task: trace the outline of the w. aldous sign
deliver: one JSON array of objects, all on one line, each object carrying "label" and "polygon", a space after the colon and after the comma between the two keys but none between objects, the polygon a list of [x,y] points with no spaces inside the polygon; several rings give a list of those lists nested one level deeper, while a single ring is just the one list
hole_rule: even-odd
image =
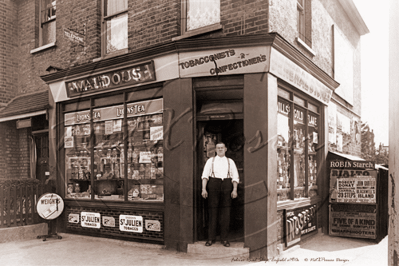
[{"label": "w. aldous sign", "polygon": [[147,82],[156,80],[155,76],[154,61],[148,62],[133,66],[120,69],[105,73],[95,75],[72,81],[66,82],[66,88],[68,97],[77,97],[83,94],[91,93],[99,91],[107,90],[124,86],[133,85]]}]

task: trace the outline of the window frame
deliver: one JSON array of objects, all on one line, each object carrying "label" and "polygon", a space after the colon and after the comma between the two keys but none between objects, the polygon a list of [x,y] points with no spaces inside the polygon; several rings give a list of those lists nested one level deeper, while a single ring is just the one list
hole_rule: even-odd
[{"label": "window frame", "polygon": [[[106,10],[106,5],[108,0],[101,0],[101,57],[104,58],[111,57],[119,55],[128,53],[128,47],[112,52],[107,54],[106,49],[107,51],[107,24],[106,26],[107,21],[111,20],[116,17],[124,14],[128,14],[129,9],[128,7],[124,10],[114,13],[115,14],[105,16],[107,9]],[[129,20],[127,17],[128,22],[129,24]],[[128,31],[128,26],[126,30]]]},{"label": "window frame", "polygon": [[213,31],[217,30],[222,29],[222,26],[220,22],[221,19],[221,15],[220,14],[219,22],[209,25],[191,30],[187,30],[187,15],[188,1],[190,0],[182,0],[181,3],[181,36],[177,37],[178,38],[173,38],[173,40],[176,40],[193,36]]},{"label": "window frame", "polygon": [[[280,84],[279,83],[278,88],[277,102],[281,100],[288,103],[291,111],[289,115],[289,127],[292,132],[294,128],[294,109],[301,109],[305,111],[304,116],[305,136],[309,136],[309,126],[308,115],[317,116],[318,120],[318,145],[322,144],[324,140],[322,136],[324,131],[321,121],[323,116],[322,109],[322,104],[310,99],[305,95]],[[294,175],[294,163],[295,158],[294,153],[294,145],[291,145],[290,149],[289,182],[290,185],[288,195],[289,198],[285,200],[277,200],[278,205],[284,206],[291,203],[307,200],[308,201],[318,197],[320,190],[317,185],[315,186],[317,193],[316,195],[309,195],[310,189],[309,184],[310,180],[309,167],[309,154],[308,147],[309,141],[308,137],[305,137],[305,147],[304,151],[305,161],[305,172],[304,197],[299,198],[295,198],[295,188],[294,184],[295,180]],[[318,150],[315,156],[318,170],[321,163],[321,150]],[[316,179],[316,183],[320,183],[319,179],[321,175],[319,171],[317,171]],[[285,189],[277,189],[277,194]],[[300,105],[300,101],[303,101],[304,105]],[[289,135],[289,139],[293,138]]]},{"label": "window frame", "polygon": [[311,0],[297,0],[297,37],[296,39],[298,43],[302,46],[314,56],[315,56],[315,52],[312,49],[312,7]]},{"label": "window frame", "polygon": [[[38,23],[39,29],[39,34],[38,47],[49,46],[51,47],[55,42],[44,43],[43,36],[43,25],[45,24],[49,24],[53,22],[55,23],[55,39],[56,37],[56,14],[50,17],[50,19],[43,21],[44,14],[46,14],[43,12],[47,12],[48,8],[44,8],[42,5],[45,0],[39,0],[39,19]],[[57,2],[56,0],[52,1],[55,2]],[[55,8],[57,5],[57,3],[56,3]]]}]

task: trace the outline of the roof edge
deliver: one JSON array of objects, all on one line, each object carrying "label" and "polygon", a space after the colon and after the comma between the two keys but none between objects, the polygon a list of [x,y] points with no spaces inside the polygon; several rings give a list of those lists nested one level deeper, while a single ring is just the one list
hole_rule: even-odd
[{"label": "roof edge", "polygon": [[359,33],[360,35],[364,35],[370,32],[366,24],[353,1],[354,0],[338,0],[339,2]]}]

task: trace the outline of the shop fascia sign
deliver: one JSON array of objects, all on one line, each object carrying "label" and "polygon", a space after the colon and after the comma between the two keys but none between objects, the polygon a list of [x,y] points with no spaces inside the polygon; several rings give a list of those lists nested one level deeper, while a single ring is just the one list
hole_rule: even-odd
[{"label": "shop fascia sign", "polygon": [[[70,113],[65,114],[65,126],[71,125],[89,123],[92,116],[94,122],[103,121],[113,119],[122,119],[124,115],[124,105],[118,105],[116,106],[107,107],[103,108],[93,109],[92,115],[90,115],[90,110]],[[144,101],[132,103],[127,104],[127,117],[132,117],[152,114],[161,113],[163,112],[163,99],[156,99],[154,100]]]},{"label": "shop fascia sign", "polygon": [[333,91],[305,70],[276,50],[272,48],[270,58],[270,73],[271,73],[284,80],[296,87],[307,94],[327,105],[330,101]]},{"label": "shop fascia sign", "polygon": [[187,52],[180,53],[178,65],[180,73],[180,77],[213,76],[228,74],[227,75],[233,74],[246,73],[266,72],[268,71],[269,61],[270,47],[260,46],[262,47],[232,48],[205,51]]},{"label": "shop fascia sign", "polygon": [[147,82],[156,80],[154,63],[152,59],[151,61],[129,67],[111,71],[86,77],[71,81],[66,82],[66,87],[67,95],[69,98],[78,97],[90,93],[112,89],[124,86],[133,85]]}]

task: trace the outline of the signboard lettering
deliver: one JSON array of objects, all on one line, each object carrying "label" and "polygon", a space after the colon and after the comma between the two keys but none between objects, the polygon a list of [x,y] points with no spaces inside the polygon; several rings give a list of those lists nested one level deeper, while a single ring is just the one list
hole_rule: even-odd
[{"label": "signboard lettering", "polygon": [[119,219],[120,229],[122,231],[133,232],[138,233],[142,233],[143,231],[143,217],[141,216],[124,215],[120,215]]},{"label": "signboard lettering", "polygon": [[81,225],[82,227],[95,228],[99,229],[101,226],[101,217],[100,213],[82,212],[81,213]]},{"label": "signboard lettering", "polygon": [[317,228],[317,224],[316,205],[313,205],[305,207],[286,212],[286,235],[285,233],[286,241],[286,246],[288,247],[293,245],[300,241],[301,236],[307,234],[316,230]]},{"label": "signboard lettering", "polygon": [[150,61],[139,65],[110,72],[85,78],[72,81],[66,82],[66,86],[67,92],[68,97],[78,97],[83,94],[106,90],[128,85],[132,85],[156,80],[155,73],[154,62]]},{"label": "signboard lettering", "polygon": [[375,169],[375,163],[370,161],[331,161],[330,163],[330,167],[333,168],[341,168],[360,169]]},{"label": "signboard lettering", "polygon": [[273,47],[271,51],[270,62],[270,72],[278,77],[283,79],[301,90],[311,96],[317,99],[325,104],[329,104],[332,94],[333,90],[329,88],[312,75],[279,52],[275,49]]},{"label": "signboard lettering", "polygon": [[84,35],[73,31],[66,28],[64,28],[64,36],[71,41],[80,45],[84,46],[85,44],[85,37]]},{"label": "signboard lettering", "polygon": [[[376,205],[358,205],[354,204],[342,205],[332,204],[330,207],[330,235],[344,236],[362,238],[368,238],[375,239],[376,237],[377,220],[376,215]],[[364,206],[365,208],[361,208]]]},{"label": "signboard lettering", "polygon": [[[123,118],[124,113],[124,109],[123,105],[118,105],[109,107],[94,109],[91,116],[89,111],[84,111],[69,113],[65,114],[64,118],[65,120],[64,125],[67,126],[71,125],[89,123],[92,116],[94,122],[110,120],[121,118]],[[163,99],[157,99],[153,100],[131,103],[127,104],[127,117],[132,117],[151,114],[159,113],[163,112]]]},{"label": "signboard lettering", "polygon": [[48,193],[44,194],[38,199],[36,209],[37,207],[37,212],[41,218],[48,220],[52,220],[58,217],[63,211],[64,207],[64,203],[62,198],[58,195],[54,193]]},{"label": "signboard lettering", "polygon": [[180,77],[186,77],[203,76],[205,75],[212,76],[224,74],[255,73],[265,71],[267,72],[269,65],[268,54],[269,56],[270,47],[265,47],[260,47],[243,48],[227,49],[221,49],[209,51],[185,52],[180,53],[180,58],[178,64],[180,73]]}]

